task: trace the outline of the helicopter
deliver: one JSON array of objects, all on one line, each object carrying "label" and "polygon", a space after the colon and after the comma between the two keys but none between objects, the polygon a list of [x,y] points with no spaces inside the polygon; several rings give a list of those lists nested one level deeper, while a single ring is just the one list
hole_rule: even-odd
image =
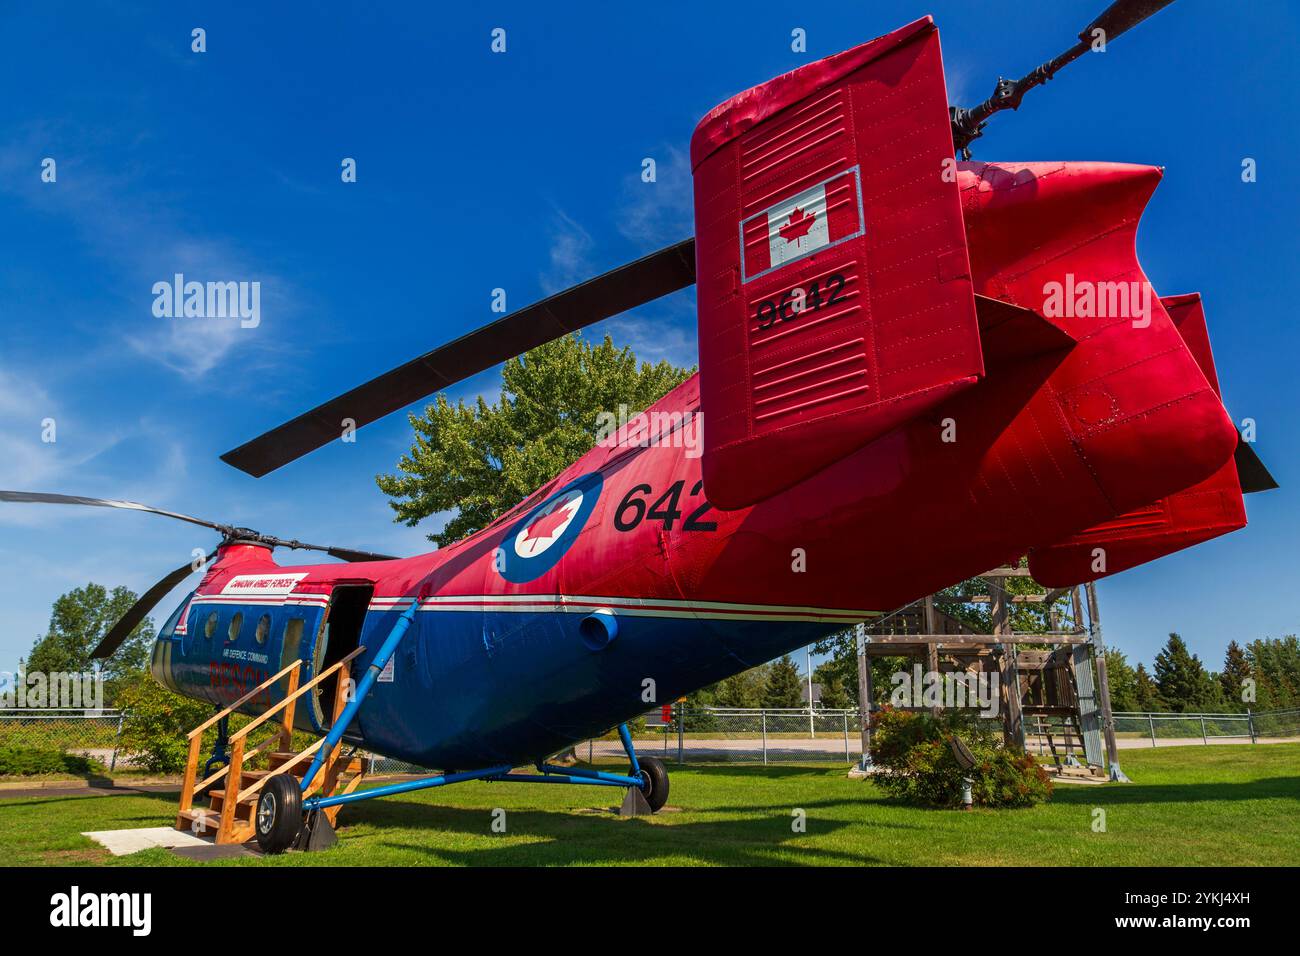
[{"label": "helicopter", "polygon": [[[222,455],[230,465],[259,478],[361,427],[530,349],[694,284],[697,294],[699,371],[638,416],[621,418],[598,445],[484,528],[431,554],[397,557],[288,539],[132,502],[32,492],[0,491],[0,500],[131,509],[202,525],[222,536],[216,549],[162,577],[105,636],[94,656],[109,656],[168,593],[197,571],[204,575],[159,630],[150,663],[154,677],[176,693],[257,716],[286,691],[268,679],[297,661],[304,680],[333,668],[354,684],[341,711],[327,715],[324,683],[294,715],[294,727],[324,737],[304,775],[270,774],[256,802],[255,837],[268,853],[294,848],[322,811],[366,799],[479,779],[620,787],[659,811],[670,791],[663,761],[636,753],[626,723],[647,710],[1026,555],[1033,578],[1052,588],[1091,582],[1246,526],[1244,494],[1277,486],[1224,407],[1199,294],[1155,295],[1135,255],[1136,226],[1162,175],[1159,167],[1101,162],[979,162],[970,157],[988,122],[1073,61],[1165,8],[1172,0],[1116,0],[1064,52],[969,110],[948,104],[937,27],[929,17],[736,94],[702,118],[691,140],[696,235],[537,302],[395,368]],[[336,794],[313,788],[326,755],[343,742],[443,772],[398,784]],[[554,754],[617,726],[628,756],[626,774],[549,764]],[[280,566],[274,548],[322,551],[342,563]]]}]

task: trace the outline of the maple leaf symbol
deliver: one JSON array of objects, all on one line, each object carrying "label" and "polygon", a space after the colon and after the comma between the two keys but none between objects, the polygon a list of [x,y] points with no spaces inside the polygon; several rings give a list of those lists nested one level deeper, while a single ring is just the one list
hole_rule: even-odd
[{"label": "maple leaf symbol", "polygon": [[790,214],[788,222],[779,227],[778,232],[788,242],[796,242],[809,233],[816,219],[816,213],[805,213],[801,208],[796,206]]},{"label": "maple leaf symbol", "polygon": [[575,503],[571,500],[558,500],[537,514],[534,519],[527,527],[524,534],[524,543],[535,540],[554,538],[557,529],[567,521],[571,515],[571,506]]}]

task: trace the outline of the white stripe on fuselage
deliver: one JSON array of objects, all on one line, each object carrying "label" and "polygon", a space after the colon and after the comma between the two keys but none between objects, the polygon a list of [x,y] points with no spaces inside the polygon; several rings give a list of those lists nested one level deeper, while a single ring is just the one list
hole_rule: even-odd
[{"label": "white stripe on fuselage", "polygon": [[[608,609],[622,615],[640,617],[689,618],[715,620],[768,620],[776,622],[825,621],[855,623],[881,615],[879,611],[681,600],[662,598],[545,594],[502,594],[498,595],[435,595],[421,600],[419,612],[492,611],[507,613],[590,613],[599,609]],[[194,596],[193,604],[326,607],[331,596],[323,594],[272,596],[213,594]],[[411,605],[410,597],[376,597],[369,603],[369,611],[405,610]]]}]

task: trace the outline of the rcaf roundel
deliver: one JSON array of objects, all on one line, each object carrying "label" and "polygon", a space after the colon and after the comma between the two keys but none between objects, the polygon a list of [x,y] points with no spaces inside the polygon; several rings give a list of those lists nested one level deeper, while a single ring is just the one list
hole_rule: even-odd
[{"label": "rcaf roundel", "polygon": [[740,225],[742,281],[747,282],[799,259],[861,235],[865,231],[858,166],[848,170],[788,197],[743,220]]},{"label": "rcaf roundel", "polygon": [[536,579],[552,568],[572,545],[584,527],[598,500],[603,482],[600,474],[596,472],[581,477],[571,482],[531,510],[527,515],[510,527],[500,545],[496,558],[502,577],[514,583],[522,583]]}]

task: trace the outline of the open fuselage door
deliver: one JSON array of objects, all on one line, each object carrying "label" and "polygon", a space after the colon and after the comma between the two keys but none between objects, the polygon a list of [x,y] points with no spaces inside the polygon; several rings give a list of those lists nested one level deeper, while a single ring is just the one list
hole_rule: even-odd
[{"label": "open fuselage door", "polygon": [[[355,650],[358,645],[374,589],[372,584],[359,583],[334,585],[311,652],[312,674],[319,674]],[[316,687],[312,696],[312,708],[315,725],[320,728],[328,727],[327,717],[340,675],[334,674],[320,682]]]}]

